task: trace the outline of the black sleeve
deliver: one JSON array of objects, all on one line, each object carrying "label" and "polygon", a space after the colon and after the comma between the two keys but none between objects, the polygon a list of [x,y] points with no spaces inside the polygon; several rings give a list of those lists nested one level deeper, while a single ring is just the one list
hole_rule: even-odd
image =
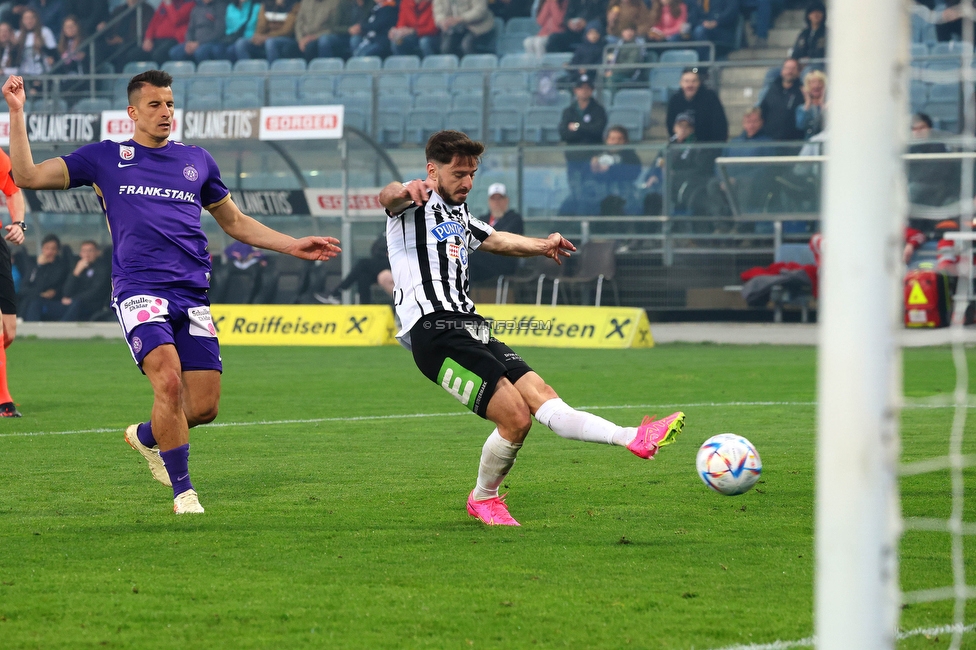
[{"label": "black sleeve", "polygon": [[674,123],[678,113],[675,99],[678,95],[676,94],[669,99],[667,107],[666,121],[667,131],[670,138],[674,133]]}]

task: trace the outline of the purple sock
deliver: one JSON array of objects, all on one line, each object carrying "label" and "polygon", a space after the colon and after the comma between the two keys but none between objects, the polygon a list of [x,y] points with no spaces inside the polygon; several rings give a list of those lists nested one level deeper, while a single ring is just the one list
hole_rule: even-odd
[{"label": "purple sock", "polygon": [[137,430],[137,437],[141,444],[147,447],[151,448],[157,445],[157,442],[152,433],[151,422],[143,422],[138,425]]},{"label": "purple sock", "polygon": [[174,498],[185,491],[193,489],[188,470],[189,444],[187,444],[170,450],[161,452],[161,456],[173,485]]}]

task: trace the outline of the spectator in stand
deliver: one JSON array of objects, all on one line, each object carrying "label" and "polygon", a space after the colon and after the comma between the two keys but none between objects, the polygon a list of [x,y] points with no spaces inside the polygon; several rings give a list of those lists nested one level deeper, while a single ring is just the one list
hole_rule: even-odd
[{"label": "spectator in stand", "polygon": [[512,18],[519,17],[527,17],[531,16],[532,3],[525,0],[488,0],[490,9],[494,15],[506,21]]},{"label": "spectator in stand", "polygon": [[786,59],[782,65],[780,74],[773,82],[767,91],[759,106],[765,126],[765,131],[773,140],[786,141],[803,139],[803,132],[796,127],[796,109],[805,102],[799,80],[800,70],[800,64],[794,59]]},{"label": "spectator in stand", "polygon": [[651,0],[651,7],[645,4],[645,0],[610,0],[606,16],[606,39],[609,44],[614,44],[622,40],[622,35],[625,30],[633,30],[638,38],[643,39],[647,37],[652,27],[657,24],[660,18],[661,9],[660,0]]},{"label": "spectator in stand", "polygon": [[299,49],[306,60],[311,60],[318,57],[348,57],[349,38],[348,29],[358,21],[358,11],[360,7],[355,0],[301,0],[295,23],[295,36]]},{"label": "spectator in stand", "polygon": [[561,32],[551,34],[547,42],[547,52],[572,52],[584,40],[586,27],[594,20],[602,21],[605,17],[606,12],[607,0],[569,0],[565,14],[564,23],[564,28]]},{"label": "spectator in stand", "polygon": [[495,31],[494,16],[488,8],[487,0],[434,0],[433,6],[435,22],[441,32],[441,54],[454,54],[460,57],[468,54],[481,53],[495,53]]},{"label": "spectator in stand", "polygon": [[688,37],[691,29],[688,20],[688,8],[683,0],[661,0],[661,11],[658,23],[649,30],[648,39],[655,41],[668,41],[673,42],[682,40]]},{"label": "spectator in stand", "polygon": [[[63,285],[67,276],[68,270],[60,254],[61,242],[55,234],[48,234],[42,239],[41,252],[29,274],[22,279],[17,298],[18,311],[23,311],[25,320],[38,320],[40,317],[28,318],[40,312],[44,299],[52,301],[60,299]],[[34,302],[39,303],[36,308]]]},{"label": "spectator in stand", "polygon": [[680,90],[669,99],[666,122],[669,135],[673,135],[676,117],[680,114],[690,112],[694,117],[692,128],[698,142],[723,142],[727,140],[729,128],[725,111],[717,94],[710,89],[703,86],[698,68],[686,68],[680,79]]},{"label": "spectator in stand", "polygon": [[[921,204],[929,206],[941,206],[954,199],[958,199],[959,193],[960,166],[951,160],[912,160],[907,163],[907,172],[910,201],[914,204]],[[913,143],[909,147],[909,153],[948,153],[949,149],[944,143],[933,141],[933,123],[931,117],[924,113],[919,113],[912,116],[911,135]]]},{"label": "spectator in stand", "polygon": [[40,75],[48,72],[54,62],[54,57],[57,53],[57,43],[53,34],[50,29],[40,23],[37,13],[32,9],[26,9],[21,16],[21,28],[17,35],[18,46],[21,52],[20,73],[26,75]]},{"label": "spectator in stand", "polygon": [[371,246],[369,257],[358,260],[351,270],[335,289],[327,295],[313,292],[312,297],[319,302],[326,304],[342,305],[342,293],[355,285],[358,293],[360,304],[372,304],[371,288],[373,284],[379,285],[388,296],[392,297],[394,289],[394,281],[392,275],[387,246],[386,232],[380,234]]},{"label": "spectator in stand", "polygon": [[246,52],[246,45],[252,39],[256,30],[259,17],[262,12],[262,6],[258,0],[233,0],[227,6],[225,17],[225,34],[222,40],[223,54],[219,57],[233,61],[238,60],[237,51],[238,43],[241,43]]},{"label": "spectator in stand", "polygon": [[547,45],[550,35],[563,32],[565,15],[569,0],[545,0],[541,5],[535,19],[540,28],[538,34],[526,38],[523,43],[526,53],[540,58],[546,53]]},{"label": "spectator in stand", "polygon": [[364,21],[350,27],[350,48],[353,56],[377,56],[385,58],[391,53],[390,47],[389,32],[396,24],[399,12],[396,0],[376,0]]},{"label": "spectator in stand", "polygon": [[962,40],[962,12],[960,6],[962,4],[961,0],[946,0],[937,2],[934,0],[923,1],[917,0],[916,1],[934,11],[939,4],[943,5],[941,14],[937,19],[935,26],[937,39],[940,41]]},{"label": "spectator in stand", "polygon": [[[153,16],[154,8],[144,0],[126,0],[126,2],[113,9],[106,22],[110,22],[120,14],[142,3],[142,32],[137,34],[137,15],[138,11],[134,11],[109,28],[98,42],[99,54],[98,61],[109,61],[120,71],[128,62],[142,60],[147,58],[141,47],[144,40],[148,24]],[[104,28],[105,24],[99,24],[98,29]]]},{"label": "spectator in stand", "polygon": [[162,0],[156,9],[148,25],[142,44],[142,51],[152,60],[160,65],[167,60],[171,49],[175,46],[184,42],[190,18],[191,13],[195,5],[193,0]]},{"label": "spectator in stand", "polygon": [[[603,141],[603,132],[607,124],[607,115],[603,106],[593,98],[593,85],[588,77],[582,76],[576,83],[574,90],[574,99],[561,115],[559,130],[562,141],[568,145],[600,145]],[[590,178],[590,159],[593,155],[593,150],[573,148],[566,151],[568,185],[571,194],[560,208],[560,214],[575,214],[579,210],[585,182]]]},{"label": "spectator in stand", "polygon": [[[708,214],[708,202],[707,187],[714,174],[714,161],[716,157],[713,152],[692,146],[699,141],[696,135],[696,118],[692,113],[686,112],[675,116],[674,131],[665,154],[670,175],[668,180],[671,205],[675,214]],[[692,230],[702,232],[710,228],[698,229],[693,226]]]},{"label": "spectator in stand", "polygon": [[803,83],[802,92],[804,99],[804,103],[796,108],[796,128],[802,132],[804,139],[808,139],[824,130],[827,105],[826,98],[826,90],[827,78],[825,74],[817,69],[806,75]]},{"label": "spectator in stand", "polygon": [[622,126],[615,125],[608,128],[604,144],[611,148],[590,159],[590,171],[598,189],[596,197],[598,204],[596,208],[600,215],[625,215],[635,199],[635,183],[641,172],[641,160],[633,149],[621,149],[620,147],[629,144],[628,130]]},{"label": "spectator in stand", "polygon": [[41,24],[50,29],[52,33],[59,33],[65,13],[65,9],[63,0],[32,0],[22,9],[17,13],[22,17],[24,9],[30,8],[35,11],[39,18]]},{"label": "spectator in stand", "polygon": [[585,77],[591,80],[596,77],[596,68],[589,68],[585,67],[602,65],[605,42],[601,32],[602,24],[598,21],[593,21],[587,26],[585,38],[575,49],[573,56],[568,65],[567,79],[574,83],[578,80]]},{"label": "spectator in stand", "polygon": [[239,39],[234,46],[236,59],[265,58],[271,63],[280,58],[296,58],[301,55],[295,36],[295,26],[300,6],[299,0],[269,0],[262,5],[255,31],[250,39]]},{"label": "spectator in stand", "polygon": [[85,36],[81,31],[77,20],[74,16],[70,15],[64,19],[57,48],[61,64],[58,74],[86,74],[85,66],[86,52],[78,47]]},{"label": "spectator in stand", "polygon": [[[799,34],[791,52],[790,57],[798,60],[804,65],[811,59],[823,59],[826,55],[827,32],[826,27],[826,7],[821,1],[815,1],[808,5],[805,16],[806,28]],[[822,68],[821,63],[816,66]]]},{"label": "spectator in stand", "polygon": [[111,297],[111,266],[101,261],[101,252],[96,243],[90,240],[82,243],[79,252],[79,258],[72,271],[64,282],[60,298],[39,297],[32,300],[29,308],[24,317],[26,321],[87,321],[96,313],[109,306]]},{"label": "spectator in stand", "polygon": [[[492,183],[488,189],[488,197],[489,213],[478,218],[498,231],[509,232],[522,235],[524,231],[523,218],[516,210],[510,209],[506,186],[501,183]],[[471,283],[485,283],[496,281],[499,276],[510,276],[518,270],[518,258],[491,254],[476,250],[469,253],[469,271]]]},{"label": "spectator in stand", "polygon": [[432,0],[401,0],[397,23],[388,33],[391,46],[391,50],[394,55],[413,55],[424,57],[440,52],[440,33],[434,20]]},{"label": "spectator in stand", "polygon": [[14,31],[8,23],[4,22],[0,22],[0,66],[6,74],[19,74],[20,51]]},{"label": "spectator in stand", "polygon": [[752,13],[752,20],[755,36],[753,47],[761,49],[768,47],[768,34],[775,18],[783,8],[784,0],[741,0],[743,13]]},{"label": "spectator in stand", "polygon": [[[692,26],[692,40],[699,41],[710,41],[724,49],[731,49],[734,45],[740,14],[739,0],[689,0],[689,22]],[[703,59],[707,58],[707,50],[704,55],[699,57]],[[695,123],[701,125],[700,120]]]},{"label": "spectator in stand", "polygon": [[226,31],[226,23],[227,5],[221,0],[201,0],[194,7],[191,12],[184,42],[173,46],[169,53],[169,59],[175,61],[193,59],[198,65],[201,61],[224,57],[225,52],[224,38]]},{"label": "spectator in stand", "polygon": [[615,65],[615,68],[605,70],[604,74],[609,87],[613,88],[621,84],[640,82],[644,80],[645,69],[637,67],[625,67],[629,64],[641,64],[644,60],[643,44],[636,42],[636,31],[630,27],[622,31],[621,38],[606,54],[604,63],[608,65]]},{"label": "spectator in stand", "polygon": [[[763,198],[767,196],[773,185],[768,174],[769,169],[756,165],[736,165],[730,169],[731,189],[726,187],[718,177],[713,177],[709,185],[708,191],[714,215],[728,214],[727,201],[724,192],[728,188],[738,198],[737,203],[742,212],[760,212]],[[742,121],[742,132],[730,140],[729,146],[724,149],[722,155],[726,157],[757,157],[775,154],[775,148],[760,145],[774,140],[765,132],[761,108],[753,107],[746,112]],[[771,233],[773,229],[763,226],[752,231],[766,234]]]},{"label": "spectator in stand", "polygon": [[109,14],[108,0],[63,0],[63,15],[74,17],[79,26],[80,31],[86,37],[98,31],[98,25],[104,22]]}]

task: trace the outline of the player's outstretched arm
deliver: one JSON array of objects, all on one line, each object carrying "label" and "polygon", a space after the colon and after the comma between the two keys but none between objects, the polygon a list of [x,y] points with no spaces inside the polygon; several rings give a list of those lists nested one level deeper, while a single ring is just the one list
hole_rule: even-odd
[{"label": "player's outstretched arm", "polygon": [[222,229],[229,235],[237,240],[255,247],[266,249],[308,260],[328,260],[337,256],[341,251],[338,240],[331,237],[307,237],[296,239],[267,227],[251,217],[243,214],[233,200],[229,199],[209,210]]},{"label": "player's outstretched arm", "polygon": [[553,259],[557,264],[561,264],[561,257],[568,257],[577,249],[570,241],[564,238],[557,232],[544,239],[527,237],[513,233],[495,230],[481,245],[479,249],[497,254],[516,257],[525,257],[544,256]]},{"label": "player's outstretched arm", "polygon": [[412,205],[419,205],[427,201],[430,193],[425,181],[418,179],[405,183],[393,182],[386,186],[379,194],[379,201],[391,214],[396,215]]},{"label": "player's outstretched arm", "polygon": [[30,189],[67,189],[67,172],[64,162],[59,158],[50,159],[36,165],[33,160],[27,133],[24,113],[25,95],[23,78],[19,76],[10,76],[1,89],[9,107],[10,123],[10,154],[13,177],[18,187]]}]

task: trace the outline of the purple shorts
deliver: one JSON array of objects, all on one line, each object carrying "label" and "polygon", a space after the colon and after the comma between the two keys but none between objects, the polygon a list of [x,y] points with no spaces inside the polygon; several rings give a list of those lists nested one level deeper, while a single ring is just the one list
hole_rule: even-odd
[{"label": "purple shorts", "polygon": [[128,291],[113,297],[113,305],[134,360],[140,368],[146,355],[160,345],[173,344],[178,353],[183,371],[204,370],[222,371],[222,367],[216,330],[212,322],[209,299],[206,291],[197,289],[150,289],[143,291]]}]

